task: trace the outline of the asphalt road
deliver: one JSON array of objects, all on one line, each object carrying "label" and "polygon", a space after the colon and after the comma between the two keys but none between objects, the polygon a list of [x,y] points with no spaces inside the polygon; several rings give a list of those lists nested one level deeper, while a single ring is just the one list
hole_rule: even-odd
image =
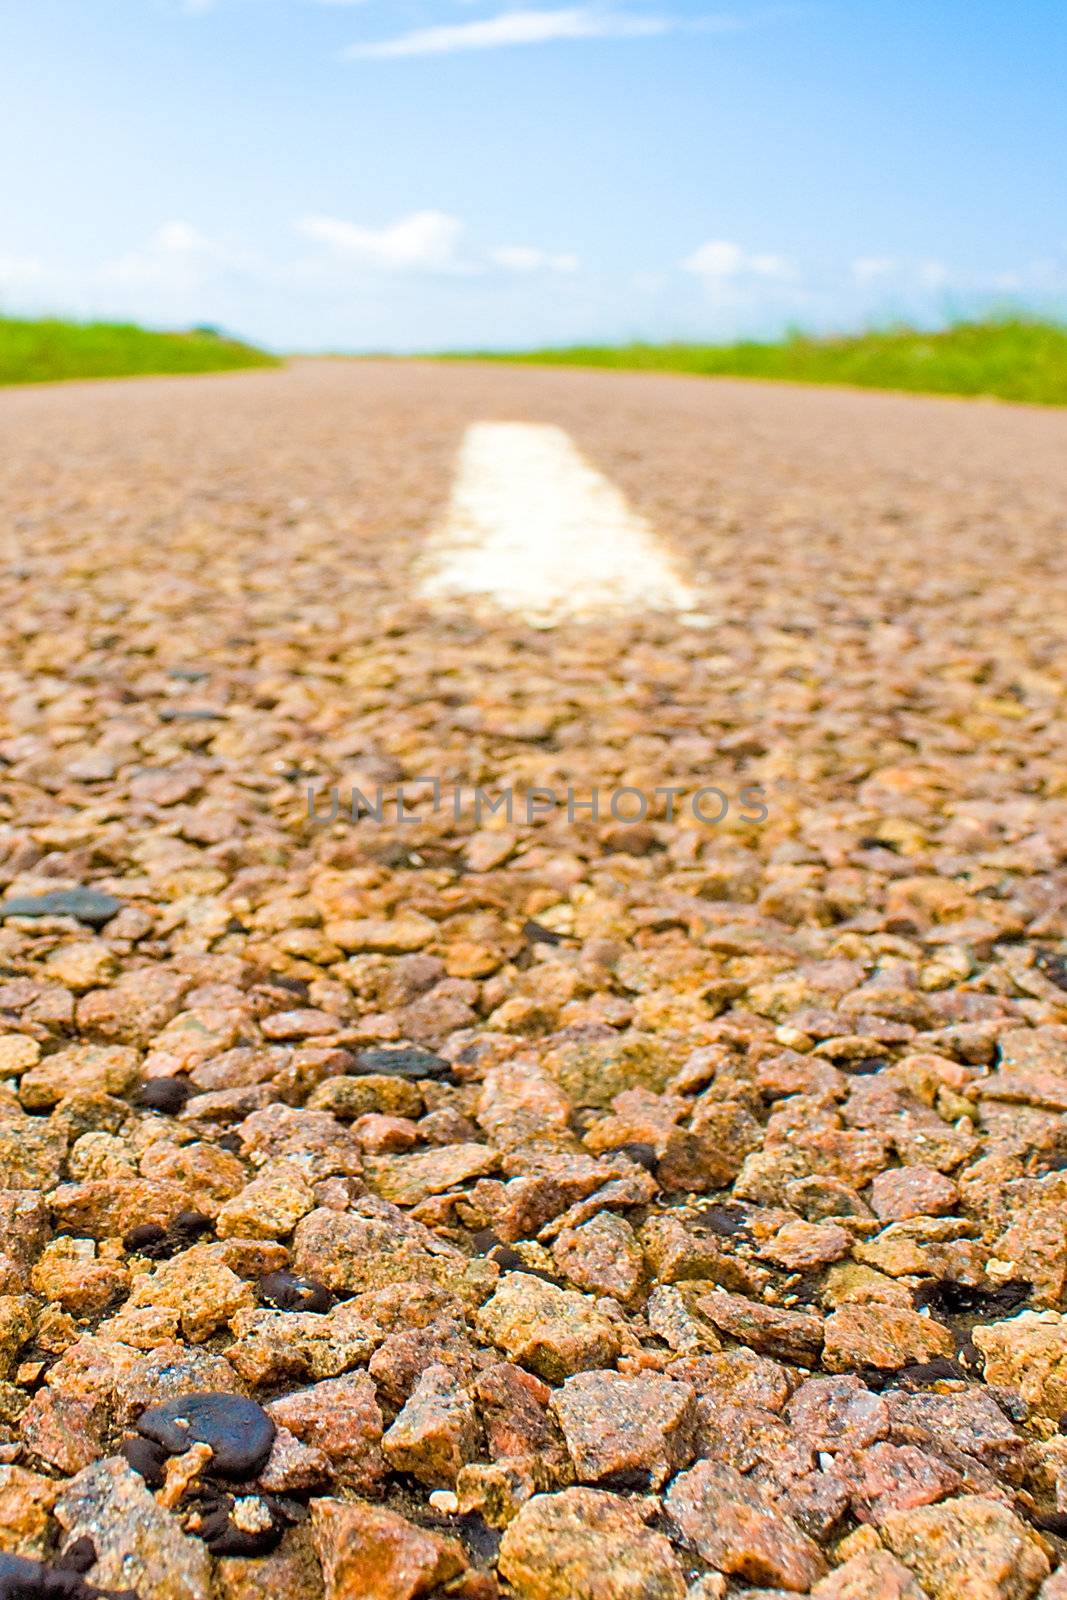
[{"label": "asphalt road", "polygon": [[[1060,1173],[1067,1158],[1066,414],[985,403],[653,376],[400,363],[311,361],[279,371],[0,392],[0,884],[7,899],[91,886],[123,907],[97,930],[70,917],[7,913],[0,934],[0,1451],[18,1467],[19,1553],[37,1557],[84,1533],[98,1548],[88,1581],[161,1600],[207,1595],[208,1564],[188,1498],[155,1510],[108,1459],[149,1399],[243,1387],[319,1455],[276,1465],[294,1522],[275,1552],[217,1562],[218,1596],[401,1600],[470,1561],[465,1597],[669,1600],[756,1591],[1029,1600],[1061,1555],[1067,1484],[1056,1424],[1067,1407],[1067,1249]],[[671,579],[579,616],[444,591],[429,580],[456,486],[474,424],[562,429],[519,436],[518,482],[471,498],[521,539],[520,504],[544,510],[554,458],[604,507],[596,560],[661,559]],[[361,1331],[317,1313],[303,1346],[255,1283],[285,1264],[330,1288]],[[130,1229],[204,1211],[213,1233],[140,1253]],[[414,1088],[359,1053],[399,1045],[440,1055]],[[178,1116],[134,1106],[139,1081],[177,1078],[192,1097]],[[405,1521],[371,1536],[354,1492],[463,1547],[446,1554]],[[530,518],[567,600],[570,539]],[[504,1513],[491,1458],[522,1456]],[[121,1566],[141,1517],[143,1569]],[[846,1559],[851,1588],[813,1587]]]}]

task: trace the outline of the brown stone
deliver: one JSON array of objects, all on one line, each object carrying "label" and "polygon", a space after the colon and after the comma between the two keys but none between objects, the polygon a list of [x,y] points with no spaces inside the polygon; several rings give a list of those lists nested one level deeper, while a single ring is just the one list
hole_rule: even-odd
[{"label": "brown stone", "polygon": [[928,1600],[926,1592],[920,1588],[913,1574],[888,1551],[877,1549],[854,1555],[817,1583],[811,1591],[813,1600]]},{"label": "brown stone", "polygon": [[311,1502],[312,1536],[321,1565],[326,1600],[416,1600],[462,1574],[467,1564],[462,1547],[457,1541],[441,1537],[417,1526],[398,1514],[364,1501],[317,1500]]},{"label": "brown stone", "polygon": [[47,1548],[51,1522],[50,1514],[60,1487],[55,1481],[17,1465],[0,1464],[0,1550],[38,1559],[43,1556]]},{"label": "brown stone", "polygon": [[682,1540],[713,1566],[730,1575],[790,1591],[806,1592],[827,1568],[817,1545],[752,1482],[728,1465],[703,1460],[674,1480],[665,1500],[665,1512]]},{"label": "brown stone", "polygon": [[748,1300],[738,1295],[720,1292],[703,1296],[697,1302],[697,1308],[714,1326],[756,1351],[804,1366],[814,1365],[823,1344],[824,1326],[822,1318],[807,1312],[799,1312]]},{"label": "brown stone", "polygon": [[539,1494],[523,1505],[504,1533],[499,1555],[499,1568],[519,1600],[585,1600],[684,1600],[687,1586],[677,1559],[665,1536],[645,1527],[627,1503],[615,1495],[579,1486],[554,1494]]},{"label": "brown stone", "polygon": [[368,1491],[378,1486],[385,1469],[381,1448],[383,1421],[372,1379],[362,1372],[319,1383],[271,1402],[267,1409],[273,1420],[307,1446],[322,1453],[328,1463],[332,1481],[339,1487],[360,1491]]},{"label": "brown stone", "polygon": [[174,1516],[160,1508],[140,1477],[120,1458],[108,1458],[84,1469],[65,1486],[56,1503],[55,1515],[71,1541],[90,1538],[97,1557],[85,1576],[90,1583],[107,1589],[134,1588],[140,1600],[203,1600],[210,1591],[211,1559],[202,1541],[184,1534]]},{"label": "brown stone", "polygon": [[602,1212],[576,1228],[562,1230],[553,1244],[553,1257],[561,1272],[581,1290],[614,1297],[623,1304],[630,1304],[639,1296],[643,1281],[644,1263],[641,1247],[630,1224],[612,1212]]},{"label": "brown stone", "polygon": [[424,1371],[415,1389],[382,1441],[384,1453],[394,1470],[409,1473],[430,1488],[448,1488],[454,1486],[459,1469],[477,1456],[480,1432],[476,1412],[470,1396],[448,1367],[435,1363]]},{"label": "brown stone", "polygon": [[911,1165],[884,1171],[875,1176],[871,1184],[871,1205],[876,1217],[887,1222],[918,1216],[938,1216],[952,1210],[957,1201],[957,1188],[953,1181],[933,1167],[921,1165]]},{"label": "brown stone", "polygon": [[559,1382],[574,1373],[609,1365],[621,1350],[617,1328],[584,1296],[563,1290],[530,1275],[519,1272],[506,1274],[476,1318],[480,1332],[514,1361],[526,1365],[548,1382]]},{"label": "brown stone", "polygon": [[910,1364],[925,1362],[939,1356],[953,1356],[955,1347],[949,1330],[931,1318],[895,1306],[847,1304],[839,1308],[826,1320],[823,1359],[828,1371],[841,1372],[857,1367],[869,1366],[894,1370]]},{"label": "brown stone", "polygon": [[552,1397],[551,1406],[561,1428],[579,1481],[616,1487],[648,1487],[657,1489],[693,1458],[697,1417],[694,1390],[687,1384],[654,1375],[625,1378],[614,1373],[586,1372],[569,1378]]},{"label": "brown stone", "polygon": [[984,1359],[986,1382],[1016,1390],[1029,1407],[1039,1415],[1058,1419],[1067,1409],[1067,1318],[1053,1311],[1029,1312],[973,1330],[972,1339]]},{"label": "brown stone", "polygon": [[214,1576],[216,1600],[285,1600],[322,1600],[322,1574],[310,1531],[305,1525],[288,1529],[278,1549],[265,1555],[250,1557],[229,1557],[216,1563]]},{"label": "brown stone", "polygon": [[932,1600],[1030,1600],[1049,1571],[1049,1561],[1043,1549],[1019,1518],[1001,1503],[976,1496],[945,1501],[939,1505],[889,1513],[879,1529],[882,1541],[915,1575]]}]

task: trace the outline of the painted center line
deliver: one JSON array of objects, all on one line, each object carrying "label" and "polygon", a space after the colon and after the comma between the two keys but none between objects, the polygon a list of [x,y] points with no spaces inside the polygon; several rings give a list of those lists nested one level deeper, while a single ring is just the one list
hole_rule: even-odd
[{"label": "painted center line", "polygon": [[514,422],[479,422],[468,429],[460,451],[455,482],[445,520],[427,544],[421,595],[436,600],[460,596],[483,596],[540,624],[621,611],[654,610],[690,611],[696,597],[675,570],[648,523],[633,511],[620,491],[583,458],[566,432],[555,426]]}]

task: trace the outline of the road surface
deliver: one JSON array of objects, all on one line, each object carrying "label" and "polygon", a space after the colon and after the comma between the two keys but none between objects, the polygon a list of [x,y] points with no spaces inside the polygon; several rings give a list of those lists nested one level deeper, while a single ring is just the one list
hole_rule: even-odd
[{"label": "road surface", "polygon": [[[1066,1408],[1067,762],[1064,751],[1067,414],[993,404],[656,376],[322,360],[277,371],[0,392],[0,915],[0,1473],[10,1549],[49,1562],[79,1538],[89,1584],[155,1599],[395,1599],[440,1591],[474,1600],[678,1600],[753,1593],[1029,1600],[1067,1551],[1067,1459],[1057,1427]],[[223,1396],[165,1443],[147,1408],[197,1392]]]}]

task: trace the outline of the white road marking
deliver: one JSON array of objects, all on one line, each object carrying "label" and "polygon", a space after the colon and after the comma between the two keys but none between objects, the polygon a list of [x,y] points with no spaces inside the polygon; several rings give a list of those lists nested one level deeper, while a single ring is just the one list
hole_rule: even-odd
[{"label": "white road marking", "polygon": [[427,599],[482,595],[541,624],[620,611],[663,610],[690,612],[695,604],[693,592],[679,577],[648,523],[631,509],[621,492],[583,458],[566,432],[555,426],[514,422],[480,422],[468,428],[460,452],[455,483],[445,520],[428,543],[420,592]]}]

